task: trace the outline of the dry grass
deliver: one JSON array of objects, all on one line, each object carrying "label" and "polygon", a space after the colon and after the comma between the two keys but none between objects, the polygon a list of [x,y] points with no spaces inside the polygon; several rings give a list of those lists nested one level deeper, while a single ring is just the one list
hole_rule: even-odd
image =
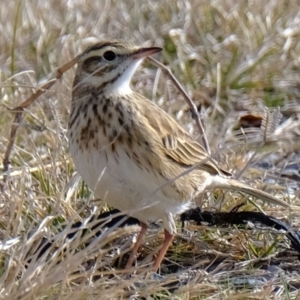
[{"label": "dry grass", "polygon": [[[17,0],[0,2],[0,99],[1,103],[0,126],[0,160],[8,146],[9,132],[14,115],[7,109],[17,106],[46,81],[57,68],[70,60],[94,40],[105,38],[124,38],[140,44],[162,46],[166,49],[159,59],[169,66],[196,103],[201,112],[212,151],[217,154],[227,169],[262,188],[262,179],[272,185],[270,191],[294,205],[298,205],[299,127],[299,81],[300,55],[299,30],[300,6],[297,1],[236,1],[232,0],[200,1],[193,0],[161,1],[112,1],[54,0],[48,1]],[[65,243],[63,234],[70,231],[71,222],[88,218],[93,210],[97,213],[107,210],[106,205],[100,201],[95,202],[85,185],[74,176],[74,167],[68,151],[66,131],[70,105],[70,95],[74,70],[70,70],[46,93],[30,106],[25,112],[11,157],[11,174],[0,196],[0,236],[3,243],[14,238],[20,238],[15,246],[1,248],[0,273],[0,299],[139,299],[264,299],[296,299],[298,293],[290,283],[299,281],[299,263],[294,256],[274,257],[288,245],[284,237],[271,231],[190,227],[177,238],[170,250],[166,262],[176,262],[178,269],[164,268],[165,278],[150,278],[146,266],[163,238],[155,231],[148,234],[136,274],[130,278],[122,274],[123,254],[129,250],[130,233],[136,232],[137,228],[110,230],[84,248],[80,238]],[[147,62],[134,83],[135,89],[154,100],[197,136],[197,131],[186,104],[168,79]],[[263,115],[266,107],[281,107],[283,120],[278,126],[277,119],[263,133],[258,129],[238,130],[239,117],[246,114]],[[239,195],[228,193],[209,198],[204,205],[212,209],[228,210],[241,201]],[[52,254],[38,258],[32,249],[44,236],[55,239]],[[299,210],[284,211],[274,207],[262,207],[266,212],[287,220],[297,227]],[[254,279],[253,284],[247,285],[246,278]],[[267,269],[279,265],[277,271]],[[279,177],[283,171],[287,178]],[[244,208],[254,210],[254,205]]]}]

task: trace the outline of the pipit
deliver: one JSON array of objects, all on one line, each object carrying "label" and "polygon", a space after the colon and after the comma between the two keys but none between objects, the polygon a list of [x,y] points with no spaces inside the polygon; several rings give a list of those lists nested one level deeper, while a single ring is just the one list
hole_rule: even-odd
[{"label": "pipit", "polygon": [[167,113],[145,97],[133,91],[130,87],[132,76],[144,58],[162,50],[157,47],[140,47],[121,40],[109,40],[96,43],[79,55],[72,93],[72,102],[68,133],[71,154],[77,170],[94,194],[112,206],[128,213],[140,221],[141,229],[126,266],[128,270],[134,261],[147,229],[147,222],[161,219],[164,227],[165,239],[152,268],[157,270],[176,232],[174,216],[183,212],[189,208],[194,198],[199,194],[210,189],[219,188],[238,190],[277,205],[288,206],[283,202],[270,195],[231,178],[229,173],[221,169],[216,161],[212,159],[198,142]]}]

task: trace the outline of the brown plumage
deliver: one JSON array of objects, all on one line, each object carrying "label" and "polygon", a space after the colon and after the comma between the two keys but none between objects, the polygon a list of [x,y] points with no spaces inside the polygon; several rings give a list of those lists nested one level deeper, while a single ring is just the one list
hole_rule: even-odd
[{"label": "brown plumage", "polygon": [[143,58],[161,50],[157,47],[143,48],[121,41],[112,40],[98,43],[90,47],[80,55],[73,87],[72,104],[68,133],[71,153],[76,167],[79,173],[96,195],[111,205],[141,220],[142,229],[126,267],[130,267],[136,256],[138,248],[147,229],[147,222],[162,219],[165,230],[165,242],[154,264],[154,269],[158,268],[171,242],[176,231],[174,215],[181,213],[190,206],[194,197],[206,190],[218,187],[246,192],[251,195],[274,204],[288,206],[283,202],[264,192],[232,179],[229,173],[219,168],[218,163],[209,157],[205,149],[170,116],[147,98],[131,90],[130,85],[131,78]]}]

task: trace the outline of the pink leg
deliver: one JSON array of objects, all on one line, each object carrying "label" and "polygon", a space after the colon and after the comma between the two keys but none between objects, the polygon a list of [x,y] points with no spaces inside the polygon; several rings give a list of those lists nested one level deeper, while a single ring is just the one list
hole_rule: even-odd
[{"label": "pink leg", "polygon": [[146,233],[148,227],[147,224],[143,223],[141,223],[141,230],[138,236],[137,240],[131,253],[128,261],[126,265],[125,269],[128,270],[131,268],[134,261],[136,259],[138,250],[143,240],[143,238]]},{"label": "pink leg", "polygon": [[161,263],[172,241],[174,237],[174,235],[169,233],[166,229],[164,230],[165,238],[162,247],[159,252],[157,257],[154,262],[153,269],[156,272],[160,266]]}]

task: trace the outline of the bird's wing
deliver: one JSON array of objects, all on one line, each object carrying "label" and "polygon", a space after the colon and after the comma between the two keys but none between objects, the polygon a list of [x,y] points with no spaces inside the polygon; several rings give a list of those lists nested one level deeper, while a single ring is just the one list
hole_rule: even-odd
[{"label": "bird's wing", "polygon": [[166,134],[162,139],[163,144],[165,148],[165,152],[168,157],[179,164],[186,167],[190,167],[199,164],[198,168],[206,171],[213,175],[219,174],[229,176],[229,173],[219,168],[217,164],[207,153],[201,145],[191,138],[186,138],[175,136],[171,134]]},{"label": "bird's wing", "polygon": [[232,174],[219,168],[216,162],[209,156],[204,147],[194,140],[192,136],[177,123],[171,116],[148,99],[140,95],[139,95],[144,103],[141,105],[145,108],[144,115],[148,121],[149,126],[151,126],[154,132],[158,135],[157,140],[160,140],[161,146],[163,151],[168,158],[181,165],[184,167],[190,167],[199,164],[199,169],[203,169],[213,175],[218,174],[229,176]]}]

